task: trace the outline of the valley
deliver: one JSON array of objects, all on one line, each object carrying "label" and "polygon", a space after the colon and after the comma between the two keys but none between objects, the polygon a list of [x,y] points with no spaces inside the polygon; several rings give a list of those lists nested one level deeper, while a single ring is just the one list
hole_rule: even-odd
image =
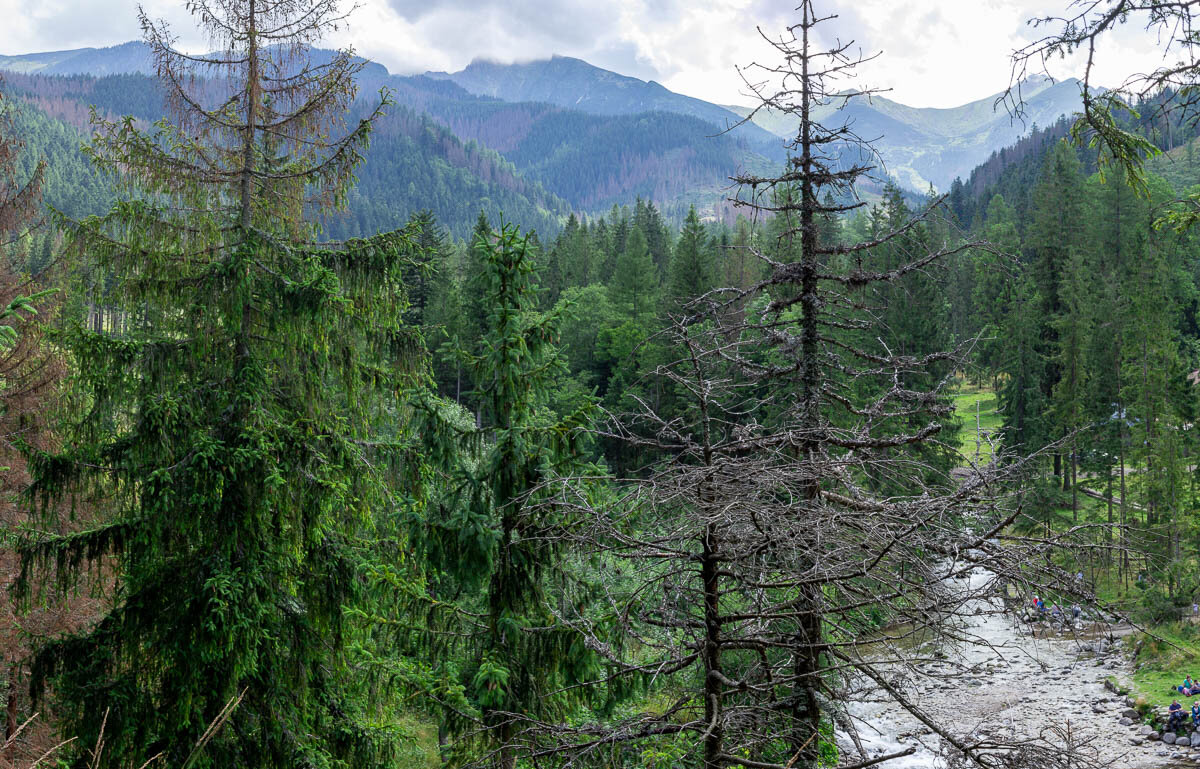
[{"label": "valley", "polygon": [[[0,767],[23,769],[1167,769],[1200,762],[1200,519],[1200,169],[1194,48],[1200,3],[1043,0],[681,3],[457,0],[143,0],[136,13],[117,0],[57,1],[18,11],[0,38],[0,320]],[[856,92],[859,74],[880,78],[884,91]]]}]

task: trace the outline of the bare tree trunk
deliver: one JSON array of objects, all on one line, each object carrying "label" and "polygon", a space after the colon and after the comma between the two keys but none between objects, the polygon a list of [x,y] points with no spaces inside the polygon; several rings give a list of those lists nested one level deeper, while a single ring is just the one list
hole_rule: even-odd
[{"label": "bare tree trunk", "polygon": [[1079,507],[1078,500],[1077,478],[1078,466],[1078,452],[1073,440],[1071,451],[1071,465],[1070,482],[1072,493],[1072,501],[1073,523],[1077,523]]},{"label": "bare tree trunk", "polygon": [[705,675],[704,688],[706,730],[704,734],[704,769],[722,769],[726,764],[720,757],[723,751],[723,729],[720,722],[723,687],[720,679],[721,669],[721,647],[720,591],[717,528],[710,524],[704,534],[701,575],[704,603],[704,623],[705,627],[704,660]]},{"label": "bare tree trunk", "polygon": [[249,0],[247,31],[248,39],[247,65],[249,69],[247,79],[246,123],[242,146],[243,160],[240,182],[240,222],[243,230],[249,230],[252,224],[253,179],[254,169],[254,148],[259,112],[260,85],[259,58],[256,23],[257,19],[256,0]]},{"label": "bare tree trunk", "polygon": [[6,707],[5,742],[6,740],[5,759],[10,767],[15,766],[16,746],[15,736],[18,728],[19,687],[20,670],[19,663],[12,662],[9,671]]},{"label": "bare tree trunk", "polygon": [[1107,489],[1106,493],[1107,513],[1107,521],[1108,525],[1105,531],[1105,540],[1107,545],[1105,561],[1107,565],[1111,566],[1112,560],[1111,554],[1112,538],[1112,526],[1114,522],[1113,497],[1113,467],[1107,468]]},{"label": "bare tree trunk", "polygon": [[1123,581],[1127,582],[1129,575],[1128,544],[1128,538],[1126,528],[1128,522],[1127,515],[1128,496],[1126,487],[1124,443],[1123,438],[1120,443],[1121,447],[1119,451],[1120,489],[1121,494],[1120,515],[1120,544]]},{"label": "bare tree trunk", "polygon": [[[820,307],[817,268],[815,212],[818,204],[813,182],[814,139],[812,125],[808,51],[810,46],[809,33],[815,22],[809,4],[802,7],[802,57],[800,160],[802,170],[800,220],[801,249],[800,302],[802,310],[801,351],[802,367],[800,401],[800,425],[805,434],[814,436],[820,425]],[[802,587],[793,670],[794,675],[792,713],[794,719],[791,749],[795,752],[791,762],[797,767],[817,767],[819,755],[818,735],[821,716],[816,690],[819,682],[821,643],[821,595],[819,587],[809,586]],[[809,437],[801,447],[802,461],[815,467],[819,446]],[[819,502],[820,480],[812,480],[807,485],[805,496],[811,507]],[[815,547],[807,552],[817,552]]]}]

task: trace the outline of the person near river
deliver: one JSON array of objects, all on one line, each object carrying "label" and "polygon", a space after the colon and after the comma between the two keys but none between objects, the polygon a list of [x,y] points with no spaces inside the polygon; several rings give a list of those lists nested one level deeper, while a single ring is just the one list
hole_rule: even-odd
[{"label": "person near river", "polygon": [[1194,729],[1200,730],[1200,700],[1193,700],[1191,708],[1191,715]]},{"label": "person near river", "polygon": [[1185,694],[1185,696],[1190,695],[1193,688],[1195,688],[1192,678],[1188,674],[1183,681],[1182,685],[1175,687],[1178,691]]},{"label": "person near river", "polygon": [[1178,732],[1184,721],[1185,716],[1181,705],[1178,700],[1174,700],[1168,709],[1168,730],[1174,732]]},{"label": "person near river", "polygon": [[1077,621],[1080,617],[1082,613],[1081,607],[1076,603],[1072,608],[1072,617],[1073,621]]}]

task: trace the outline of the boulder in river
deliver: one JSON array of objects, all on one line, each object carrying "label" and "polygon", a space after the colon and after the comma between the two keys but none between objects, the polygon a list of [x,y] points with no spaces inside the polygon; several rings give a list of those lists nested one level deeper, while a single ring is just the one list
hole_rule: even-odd
[{"label": "boulder in river", "polygon": [[1130,726],[1134,723],[1133,720],[1127,717],[1120,718],[1119,724],[1122,726]]},{"label": "boulder in river", "polygon": [[1160,739],[1160,734],[1156,731],[1152,731],[1145,736],[1148,741],[1156,741]]},{"label": "boulder in river", "polygon": [[1132,708],[1128,708],[1121,712],[1122,717],[1128,718],[1134,720],[1138,718],[1138,711]]},{"label": "boulder in river", "polygon": [[1164,744],[1173,745],[1176,741],[1176,737],[1175,733],[1171,732],[1164,732],[1161,736],[1161,740]]},{"label": "boulder in river", "polygon": [[1146,725],[1142,725],[1137,731],[1138,735],[1146,736],[1150,735],[1154,731],[1151,726]]}]

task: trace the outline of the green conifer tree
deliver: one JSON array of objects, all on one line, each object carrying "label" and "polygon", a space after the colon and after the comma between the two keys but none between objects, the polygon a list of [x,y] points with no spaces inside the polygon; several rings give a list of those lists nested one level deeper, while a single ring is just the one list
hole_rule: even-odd
[{"label": "green conifer tree", "polygon": [[478,516],[491,514],[497,531],[496,553],[487,588],[485,628],[476,637],[477,661],[469,688],[493,730],[487,741],[499,745],[501,769],[512,769],[517,758],[516,741],[526,718],[551,713],[565,701],[559,690],[582,682],[598,670],[598,661],[573,631],[560,624],[549,610],[547,581],[556,565],[554,540],[544,535],[555,523],[536,497],[548,481],[582,467],[582,428],[589,420],[589,408],[555,421],[546,409],[553,381],[565,368],[557,347],[559,312],[539,313],[533,253],[515,228],[507,226],[474,245],[484,267],[472,289],[483,297],[489,310],[481,354],[472,358],[473,372],[484,394],[480,435],[487,447],[472,476],[475,489],[468,497]]},{"label": "green conifer tree", "polygon": [[1079,432],[1086,424],[1084,400],[1087,386],[1086,352],[1089,343],[1092,299],[1091,283],[1092,269],[1081,249],[1073,249],[1069,254],[1060,283],[1062,314],[1055,319],[1055,330],[1058,341],[1058,367],[1061,375],[1054,389],[1051,407],[1052,415],[1063,435],[1067,436],[1068,467],[1064,468],[1064,484],[1072,487],[1072,509],[1074,518],[1078,518],[1078,490],[1074,487],[1078,476],[1078,465],[1080,449]]},{"label": "green conifer tree", "polygon": [[[1039,353],[1044,371],[1040,376],[1044,403],[1050,404],[1062,374],[1060,362],[1060,343],[1057,324],[1063,312],[1061,281],[1072,252],[1082,245],[1083,197],[1083,179],[1081,165],[1075,149],[1064,140],[1057,143],[1047,157],[1038,186],[1034,190],[1030,225],[1026,245],[1033,253],[1031,273],[1040,303],[1036,309],[1039,325]],[[1054,458],[1054,472],[1067,484],[1068,478],[1062,467],[1062,454],[1055,453]],[[1052,437],[1058,438],[1064,435],[1060,427]]]},{"label": "green conifer tree", "polygon": [[637,323],[647,324],[657,309],[655,303],[658,295],[659,283],[658,273],[649,251],[644,237],[639,229],[635,228],[630,231],[625,248],[619,255],[611,285],[611,299],[625,312],[627,317]]},{"label": "green conifer tree", "polygon": [[[62,728],[82,746],[104,745],[88,765],[135,767],[161,754],[165,765],[194,767],[383,766],[393,753],[393,731],[376,727],[389,689],[371,686],[352,658],[352,641],[363,633],[350,618],[376,604],[370,581],[376,530],[393,502],[377,441],[399,428],[383,401],[404,390],[419,357],[419,335],[404,332],[401,270],[411,262],[412,238],[400,231],[342,244],[312,245],[319,228],[302,214],[342,206],[377,110],[336,140],[363,64],[345,50],[321,66],[308,64],[309,45],[344,17],[334,0],[198,0],[189,5],[200,25],[220,45],[218,57],[199,60],[175,50],[165,27],[142,16],[143,27],[173,108],[171,117],[144,134],[133,119],[95,119],[97,134],[88,152],[100,167],[117,175],[124,197],[103,217],[64,223],[76,249],[115,277],[110,316],[121,323],[75,327],[67,337],[89,405],[66,429],[62,453],[33,455],[34,494],[44,512],[69,495],[88,495],[96,509],[95,524],[76,534],[33,537],[21,547],[26,585],[40,567],[51,567],[66,589],[92,565],[111,575],[119,589],[98,623],[40,649],[33,668],[33,691],[54,690]],[[192,92],[193,74],[219,76]]]},{"label": "green conifer tree", "polygon": [[715,285],[719,275],[715,258],[711,252],[704,228],[700,222],[694,206],[691,206],[686,218],[670,264],[668,288],[671,300],[677,304],[685,303],[710,291]]}]

